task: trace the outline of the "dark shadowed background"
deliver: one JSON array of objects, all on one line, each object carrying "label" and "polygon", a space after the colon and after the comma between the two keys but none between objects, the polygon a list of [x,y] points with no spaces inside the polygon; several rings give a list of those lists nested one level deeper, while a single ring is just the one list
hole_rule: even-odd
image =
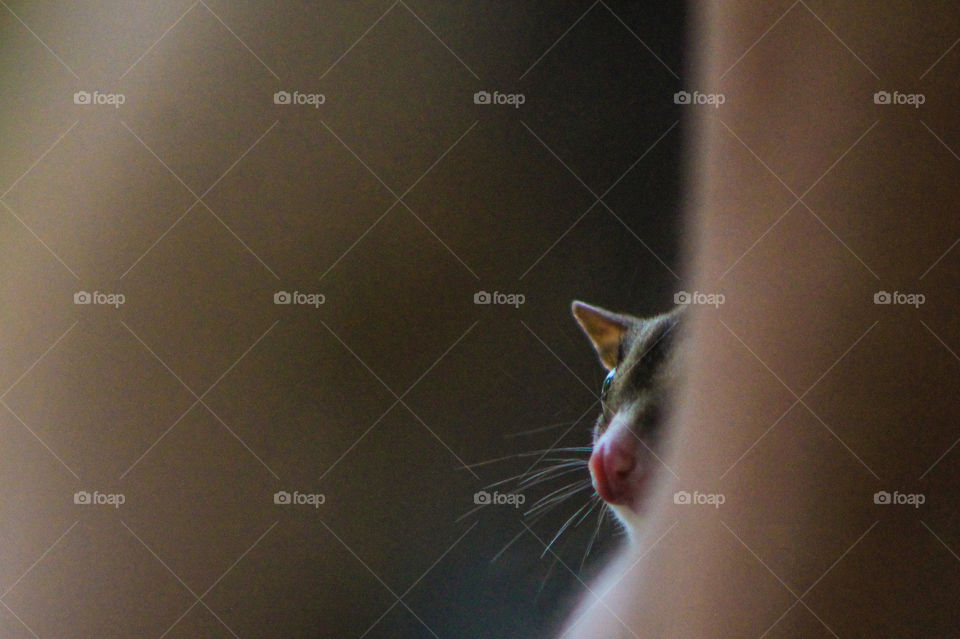
[{"label": "dark shadowed background", "polygon": [[[474,505],[476,490],[529,469],[539,456],[515,456],[552,447],[587,445],[603,373],[568,312],[574,297],[640,315],[665,311],[683,285],[679,255],[682,110],[672,95],[684,87],[684,14],[680,2],[291,2],[272,5],[218,1],[53,3],[7,0],[0,9],[0,205],[0,634],[4,637],[544,637],[554,630],[619,539],[614,524],[604,525],[590,558],[582,561],[597,523],[591,515],[544,554],[544,546],[590,495],[584,491],[533,524],[524,509],[566,482],[555,480],[529,490],[525,507]],[[322,506],[273,503],[277,491],[325,496]],[[480,291],[523,295],[523,305],[474,304]],[[324,295],[319,306],[274,303],[280,292]],[[522,96],[522,105],[475,103],[480,91]],[[73,503],[85,490],[93,501],[120,494],[123,505]],[[97,294],[89,305],[74,302],[80,291]]]}]

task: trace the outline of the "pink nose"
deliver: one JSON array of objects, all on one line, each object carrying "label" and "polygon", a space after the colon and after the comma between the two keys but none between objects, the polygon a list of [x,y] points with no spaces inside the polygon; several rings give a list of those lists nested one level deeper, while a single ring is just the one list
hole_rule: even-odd
[{"label": "pink nose", "polygon": [[638,442],[626,427],[613,425],[595,444],[589,463],[595,489],[602,499],[613,505],[629,504],[634,501],[634,482],[632,476],[637,465],[636,457]]}]

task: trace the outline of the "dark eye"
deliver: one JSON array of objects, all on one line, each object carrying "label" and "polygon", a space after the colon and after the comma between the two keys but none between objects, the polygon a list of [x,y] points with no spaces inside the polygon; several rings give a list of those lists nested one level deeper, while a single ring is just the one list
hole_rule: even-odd
[{"label": "dark eye", "polygon": [[600,397],[601,401],[605,400],[612,383],[614,377],[617,369],[612,369],[608,374],[605,379],[602,385]]}]

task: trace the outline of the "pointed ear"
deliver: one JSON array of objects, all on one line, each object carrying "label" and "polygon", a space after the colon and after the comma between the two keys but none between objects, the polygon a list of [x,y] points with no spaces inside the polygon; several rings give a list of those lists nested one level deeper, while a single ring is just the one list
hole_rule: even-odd
[{"label": "pointed ear", "polygon": [[575,300],[572,304],[572,311],[574,316],[584,332],[594,345],[603,366],[608,370],[615,368],[617,364],[618,349],[623,335],[629,330],[633,323],[633,318],[615,313]]}]

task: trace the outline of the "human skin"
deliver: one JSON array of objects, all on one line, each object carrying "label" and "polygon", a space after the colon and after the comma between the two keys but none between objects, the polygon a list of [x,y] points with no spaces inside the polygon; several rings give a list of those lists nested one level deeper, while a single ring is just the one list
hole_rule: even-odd
[{"label": "human skin", "polygon": [[[960,583],[955,505],[956,449],[944,455],[957,435],[956,402],[948,388],[957,378],[956,290],[958,257],[948,250],[960,231],[952,213],[960,197],[959,162],[938,131],[950,131],[950,77],[957,64],[949,55],[921,75],[954,40],[937,25],[958,23],[960,7],[946,7],[933,16],[909,6],[878,11],[869,3],[853,2],[834,7],[760,3],[697,3],[692,44],[699,91],[725,93],[724,107],[695,111],[689,154],[688,255],[694,290],[725,294],[724,306],[693,308],[684,397],[672,422],[673,446],[649,522],[635,546],[609,568],[568,621],[566,637],[921,636],[945,636],[957,628],[956,609],[947,593]],[[874,305],[874,291],[923,291],[927,301],[921,308]],[[676,506],[670,496],[680,490],[724,493],[722,508]],[[923,494],[927,504],[918,508],[875,505],[871,495],[880,490]],[[923,109],[873,103],[876,90],[926,93]]]}]

